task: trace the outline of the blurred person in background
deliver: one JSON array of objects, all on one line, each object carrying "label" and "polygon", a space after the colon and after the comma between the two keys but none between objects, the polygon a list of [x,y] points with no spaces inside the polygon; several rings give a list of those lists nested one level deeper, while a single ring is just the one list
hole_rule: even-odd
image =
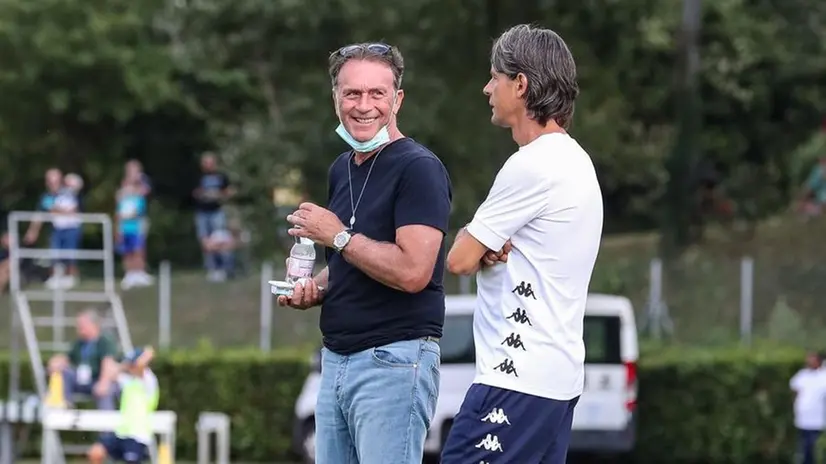
[{"label": "blurred person in background", "polygon": [[[51,248],[59,250],[79,250],[82,235],[81,228],[82,222],[78,215],[81,210],[81,200],[80,196],[83,185],[83,180],[78,174],[69,173],[64,176],[63,185],[53,200],[52,212],[59,214],[53,221],[54,232],[52,236]],[[67,272],[60,278],[54,276],[46,283],[49,288],[61,288],[68,289],[74,287],[79,281],[79,275],[76,258],[56,260],[65,266]]]},{"label": "blurred person in background", "polygon": [[134,287],[140,287],[152,285],[153,279],[146,271],[146,264],[144,258],[144,251],[146,243],[146,209],[147,205],[144,185],[140,177],[134,173],[125,178],[117,195],[116,234],[116,240],[119,252],[122,256],[125,274],[121,284],[122,289],[127,290]]},{"label": "blurred person in background", "polygon": [[234,250],[236,245],[236,241],[234,236],[230,229],[225,229],[215,230],[206,240],[205,248],[210,253],[215,254],[219,267],[225,270],[227,278],[234,276]]},{"label": "blurred person in background", "polygon": [[73,407],[72,396],[77,393],[93,396],[99,410],[114,410],[117,391],[115,382],[118,370],[117,357],[118,350],[115,343],[108,337],[102,333],[100,318],[95,310],[86,310],[77,316],[76,322],[77,338],[68,353],[55,355],[48,361],[48,370],[49,374],[60,373],[63,379],[64,395],[64,404],[69,408]]},{"label": "blurred person in background", "polygon": [[[55,200],[59,192],[63,186],[63,174],[58,168],[51,168],[46,171],[45,176],[45,182],[46,190],[39,198],[36,210],[43,212],[52,212]],[[24,245],[32,245],[38,240],[43,223],[43,220],[32,220],[23,238]],[[49,287],[56,287],[60,279],[51,277],[45,281]],[[53,225],[50,243],[54,243],[57,239],[56,227]],[[56,271],[52,265],[51,272]],[[51,220],[47,222],[54,223]]]},{"label": "blurred person in background", "polygon": [[92,446],[87,454],[90,464],[102,464],[109,459],[130,464],[136,464],[150,459],[149,447],[153,442],[152,415],[157,409],[159,398],[159,382],[149,366],[154,356],[154,350],[148,347],[143,349],[137,349],[127,354],[119,368],[117,383],[121,392],[120,399],[120,423],[113,434],[105,434]]},{"label": "blurred person in background", "polygon": [[473,320],[476,351],[476,376],[451,427],[442,454],[442,464],[492,462],[566,464],[574,410],[584,387],[584,317],[587,294],[601,239],[603,223],[603,200],[592,159],[566,131],[573,117],[575,100],[579,92],[575,61],[564,40],[551,30],[518,25],[501,34],[492,47],[490,78],[483,91],[492,109],[491,123],[509,129],[519,151],[510,156],[499,171],[488,194],[469,224],[458,233],[446,261],[449,272],[466,275],[476,274],[478,298]]},{"label": "blurred person in background", "polygon": [[802,188],[799,200],[798,210],[806,216],[816,216],[820,215],[826,202],[826,155],[820,157],[817,163],[812,169],[809,176]]},{"label": "blurred person in background", "polygon": [[814,464],[816,460],[816,443],[826,426],[826,372],[822,367],[822,357],[817,352],[809,351],[805,359],[805,367],[796,373],[790,380],[790,388],[795,393],[794,404],[794,422],[799,434],[799,451],[802,457],[802,464]]},{"label": "blurred person in background", "polygon": [[[41,195],[37,205],[37,210],[44,212],[51,212],[55,198],[63,185],[63,174],[58,168],[51,168],[46,171],[45,176],[45,181],[46,191]],[[42,221],[33,220],[30,224],[24,236],[23,242],[27,245],[33,245],[37,240],[42,227]]]},{"label": "blurred person in background", "polygon": [[[135,159],[131,159],[125,164],[124,175],[124,179],[139,179],[140,185],[140,194],[144,197],[146,206],[143,223],[143,229],[142,234],[144,238],[148,237],[150,227],[149,210],[149,206],[150,196],[153,190],[151,179],[145,172],[142,163]],[[139,250],[141,260],[146,264],[146,244]]]},{"label": "blurred person in background", "polygon": [[215,282],[225,281],[229,270],[221,262],[219,254],[209,249],[209,239],[215,231],[227,229],[227,217],[222,205],[235,193],[226,174],[218,170],[216,156],[208,152],[201,157],[201,166],[202,174],[199,181],[199,185],[193,192],[196,204],[196,230],[204,258],[205,266],[208,272],[208,280]]},{"label": "blurred person in background", "polygon": [[137,181],[139,192],[142,196],[147,197],[152,193],[152,185],[151,180],[148,175],[144,172],[142,164],[138,160],[132,159],[125,164],[124,173],[124,178],[133,181]]},{"label": "blurred person in background", "polygon": [[408,464],[421,463],[425,439],[438,395],[440,360],[439,342],[445,315],[445,298],[443,285],[444,247],[452,198],[449,176],[441,161],[430,150],[400,132],[396,120],[405,95],[401,88],[404,66],[399,50],[381,42],[345,46],[330,55],[329,60],[335,110],[340,122],[336,132],[353,149],[339,155],[330,168],[328,209],[306,202],[286,218],[294,227],[289,230],[290,235],[309,238],[326,247],[327,267],[303,285],[298,283],[290,300],[280,296],[277,303],[303,309],[322,303],[320,322],[323,339],[321,382],[315,415],[317,464]]}]

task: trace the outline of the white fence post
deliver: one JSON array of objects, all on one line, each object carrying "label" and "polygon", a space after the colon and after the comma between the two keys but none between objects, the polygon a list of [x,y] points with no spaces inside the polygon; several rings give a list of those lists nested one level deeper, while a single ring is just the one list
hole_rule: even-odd
[{"label": "white fence post", "polygon": [[171,344],[171,265],[169,261],[165,260],[160,263],[158,280],[159,286],[159,346],[163,349],[168,349]]},{"label": "white fence post", "polygon": [[272,324],[272,294],[268,281],[272,280],[273,272],[273,266],[271,262],[264,262],[261,267],[260,308],[260,349],[265,352],[271,350]]},{"label": "white fence post", "polygon": [[740,297],[740,325],[741,343],[750,344],[752,340],[753,318],[753,295],[754,273],[754,262],[752,257],[743,257],[741,261],[740,272],[741,279],[740,288],[741,292]]}]

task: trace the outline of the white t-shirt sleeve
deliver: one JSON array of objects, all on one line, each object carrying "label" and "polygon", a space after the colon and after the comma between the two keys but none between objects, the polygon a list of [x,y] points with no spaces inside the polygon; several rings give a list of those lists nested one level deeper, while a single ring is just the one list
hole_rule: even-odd
[{"label": "white t-shirt sleeve", "polygon": [[497,175],[486,199],[479,207],[467,229],[470,234],[490,250],[499,250],[516,232],[541,214],[548,204],[548,194],[550,187],[550,181],[541,170],[531,166],[528,158],[516,154],[508,160]]},{"label": "white t-shirt sleeve", "polygon": [[791,378],[790,383],[790,387],[793,391],[797,391],[801,388],[802,380],[800,371]]}]

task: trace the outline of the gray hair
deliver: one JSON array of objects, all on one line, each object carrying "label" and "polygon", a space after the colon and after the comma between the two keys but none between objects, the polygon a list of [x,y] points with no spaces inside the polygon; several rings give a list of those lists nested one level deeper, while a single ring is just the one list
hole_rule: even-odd
[{"label": "gray hair", "polygon": [[[387,64],[390,68],[393,74],[393,80],[394,90],[400,90],[404,71],[404,62],[402,54],[396,47],[380,43],[360,43],[342,47],[329,55],[329,73],[333,89],[338,85],[337,79],[341,69],[345,63],[351,60],[366,60],[379,62]],[[382,47],[386,47],[386,51],[376,50]]]},{"label": "gray hair", "polygon": [[99,314],[97,310],[93,308],[87,308],[80,312],[77,317],[78,319],[85,318],[89,320],[94,326],[100,327],[101,323],[101,319]]},{"label": "gray hair", "polygon": [[576,66],[571,52],[561,37],[550,29],[536,28],[525,24],[512,27],[501,35],[494,43],[491,54],[491,65],[494,71],[515,79],[521,72],[527,79],[527,90],[525,96],[525,106],[529,116],[543,126],[552,119],[562,127],[568,128],[574,112],[574,103],[579,91],[576,79]]}]

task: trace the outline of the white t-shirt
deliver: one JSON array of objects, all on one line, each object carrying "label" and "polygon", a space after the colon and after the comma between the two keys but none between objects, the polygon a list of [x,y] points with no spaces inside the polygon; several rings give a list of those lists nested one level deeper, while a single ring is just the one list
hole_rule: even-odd
[{"label": "white t-shirt", "polygon": [[582,394],[584,379],[584,359],[583,322],[588,289],[601,238],[603,221],[603,199],[591,159],[575,140],[566,134],[556,133],[541,136],[512,155],[500,170],[486,199],[477,211],[466,231],[491,250],[499,250],[509,238],[513,247],[507,262],[483,269],[477,275],[478,292],[474,321],[477,375],[474,382],[557,400],[569,400]]},{"label": "white t-shirt", "polygon": [[811,369],[805,368],[794,375],[790,381],[790,388],[796,392],[794,404],[794,420],[796,428],[804,430],[823,430],[826,426],[826,372],[822,369]]}]

